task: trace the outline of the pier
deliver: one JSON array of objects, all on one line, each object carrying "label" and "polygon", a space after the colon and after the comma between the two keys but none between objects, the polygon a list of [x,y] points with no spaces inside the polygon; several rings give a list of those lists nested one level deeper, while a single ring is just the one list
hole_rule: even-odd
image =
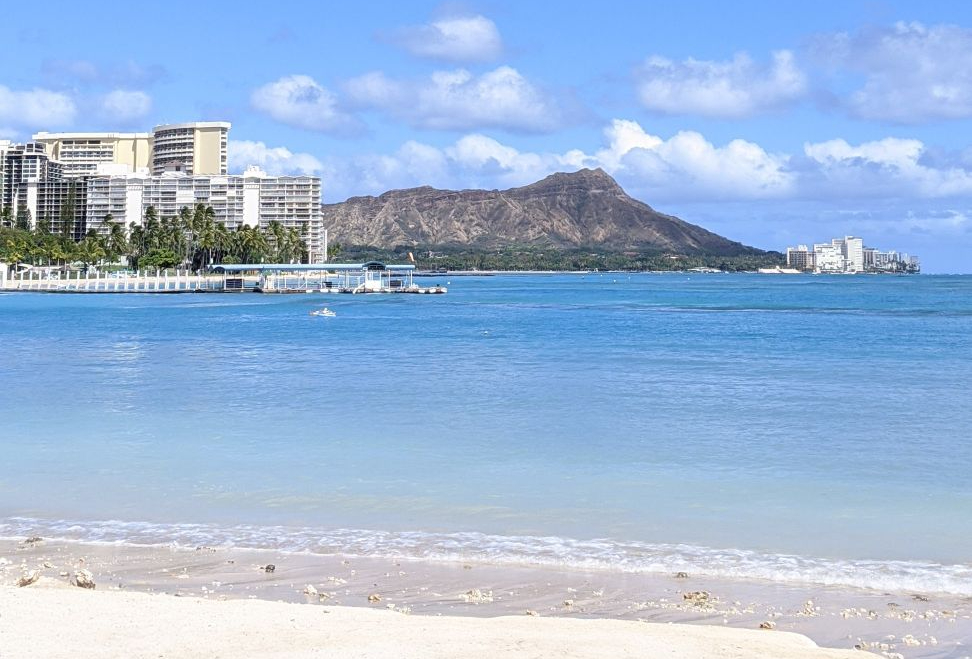
[{"label": "pier", "polygon": [[0,291],[60,293],[155,293],[166,294],[189,293],[237,293],[252,292],[270,294],[308,293],[349,294],[378,294],[395,293],[418,294],[443,294],[448,290],[441,286],[419,287],[413,280],[415,266],[388,264],[373,261],[356,264],[231,264],[214,266],[204,273],[193,273],[187,270],[130,273],[100,272],[89,274],[79,271],[63,271],[46,268],[35,268],[10,274],[6,265],[0,263]]}]

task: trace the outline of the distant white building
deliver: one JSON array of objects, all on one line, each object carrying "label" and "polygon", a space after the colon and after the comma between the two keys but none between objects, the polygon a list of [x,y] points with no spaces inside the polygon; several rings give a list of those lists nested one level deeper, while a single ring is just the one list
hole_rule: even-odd
[{"label": "distant white building", "polygon": [[883,252],[871,247],[865,247],[862,238],[851,236],[835,238],[828,243],[815,243],[811,251],[805,244],[787,248],[787,267],[805,271],[812,270],[819,273],[899,272],[917,272],[921,269],[919,259],[893,251]]},{"label": "distant white building", "polygon": [[845,258],[843,252],[842,240],[836,239],[830,243],[819,243],[814,245],[814,255],[815,271],[820,272],[844,272],[845,268]]},{"label": "distant white building", "polygon": [[321,178],[308,176],[271,176],[252,165],[241,175],[214,176],[169,172],[156,176],[143,169],[138,173],[95,176],[87,180],[86,212],[87,228],[103,231],[105,219],[110,214],[112,220],[126,226],[143,224],[145,213],[152,206],[160,217],[177,216],[182,208],[192,209],[200,203],[213,208],[216,221],[232,231],[243,225],[265,229],[274,220],[286,228],[296,228],[303,235],[308,247],[311,262],[324,262],[324,234],[321,213]]},{"label": "distant white building", "polygon": [[849,272],[864,272],[863,239],[850,236],[846,236],[841,242],[842,252],[845,270]]}]

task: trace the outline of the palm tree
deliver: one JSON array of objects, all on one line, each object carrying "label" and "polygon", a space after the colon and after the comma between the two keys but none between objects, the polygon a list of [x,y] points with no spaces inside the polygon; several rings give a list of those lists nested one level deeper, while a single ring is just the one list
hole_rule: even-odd
[{"label": "palm tree", "polygon": [[139,260],[147,252],[146,245],[146,233],[144,227],[132,222],[129,229],[129,263],[130,267],[137,269]]},{"label": "palm tree", "polygon": [[112,263],[117,262],[121,255],[128,251],[129,246],[124,227],[121,223],[113,221],[111,214],[105,216],[104,222],[107,232],[104,238],[104,247],[108,261]]}]

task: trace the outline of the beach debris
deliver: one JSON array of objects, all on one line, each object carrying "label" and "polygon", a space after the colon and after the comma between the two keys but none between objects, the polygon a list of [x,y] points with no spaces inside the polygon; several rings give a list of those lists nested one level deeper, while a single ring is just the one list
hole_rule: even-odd
[{"label": "beach debris", "polygon": [[268,564],[262,569],[267,573],[271,573],[275,572],[276,566],[273,564]]},{"label": "beach debris", "polygon": [[24,540],[23,544],[27,545],[31,545],[43,542],[43,538],[39,536],[31,536]]},{"label": "beach debris", "polygon": [[529,609],[524,613],[529,616],[534,617],[538,617],[539,613],[535,610]]},{"label": "beach debris", "polygon": [[927,597],[919,594],[913,594],[912,599],[917,601],[924,602],[929,602],[930,598]]},{"label": "beach debris", "polygon": [[378,594],[377,593],[373,593],[367,596],[369,597],[367,598],[370,603],[379,603],[382,601],[382,597]]},{"label": "beach debris", "polygon": [[467,603],[480,604],[493,602],[493,594],[492,590],[484,592],[478,588],[474,588],[461,595],[461,598]]},{"label": "beach debris", "polygon": [[574,599],[567,599],[563,601],[563,606],[569,608],[573,607],[574,603]]},{"label": "beach debris", "polygon": [[683,571],[680,571],[675,573],[674,578],[679,579],[686,579],[689,577],[688,573]]},{"label": "beach debris", "polygon": [[93,589],[97,586],[94,581],[92,573],[86,569],[81,569],[74,572],[74,585],[87,589]]},{"label": "beach debris", "polygon": [[17,583],[18,587],[25,587],[30,585],[38,581],[41,575],[39,571],[35,570],[30,570],[19,579]]},{"label": "beach debris", "polygon": [[313,585],[309,584],[304,587],[303,592],[306,595],[313,597],[319,596],[319,593]]},{"label": "beach debris", "polygon": [[693,592],[683,593],[683,600],[687,601],[696,606],[700,607],[711,606],[711,594],[707,591],[691,591]]},{"label": "beach debris", "polygon": [[772,630],[776,628],[776,623],[772,621],[765,621],[760,623],[759,628],[760,629],[768,630]]}]

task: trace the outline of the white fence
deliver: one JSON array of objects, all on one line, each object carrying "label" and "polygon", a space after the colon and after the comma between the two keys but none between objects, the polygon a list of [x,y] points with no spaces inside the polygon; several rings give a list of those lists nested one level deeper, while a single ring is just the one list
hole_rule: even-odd
[{"label": "white fence", "polygon": [[222,276],[192,274],[188,271],[177,270],[173,273],[156,273],[140,272],[132,275],[113,273],[98,273],[94,275],[86,275],[80,272],[44,272],[32,270],[18,273],[5,278],[0,278],[0,285],[5,290],[60,292],[119,293],[163,293],[223,291],[224,283]]}]

